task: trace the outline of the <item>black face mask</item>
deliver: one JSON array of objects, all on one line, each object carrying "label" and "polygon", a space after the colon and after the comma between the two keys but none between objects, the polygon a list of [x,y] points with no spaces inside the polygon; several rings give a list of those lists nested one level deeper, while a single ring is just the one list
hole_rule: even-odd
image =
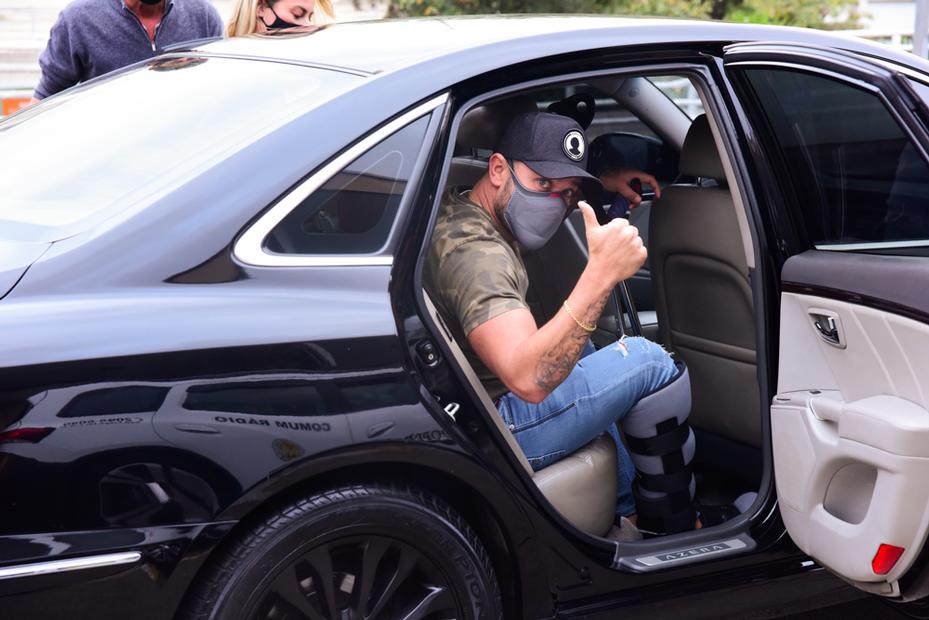
[{"label": "black face mask", "polygon": [[270,30],[290,28],[298,27],[299,25],[287,21],[283,19],[277,14],[272,5],[269,4],[268,7],[275,16],[275,20],[269,25],[262,20],[266,28]]}]

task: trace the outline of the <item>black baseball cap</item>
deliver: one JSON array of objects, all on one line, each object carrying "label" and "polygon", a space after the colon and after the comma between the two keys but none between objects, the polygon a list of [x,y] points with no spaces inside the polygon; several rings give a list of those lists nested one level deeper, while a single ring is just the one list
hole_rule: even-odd
[{"label": "black baseball cap", "polygon": [[535,111],[522,113],[515,117],[506,130],[496,150],[509,159],[521,161],[538,174],[551,179],[576,177],[581,179],[585,197],[590,199],[602,192],[602,185],[598,178],[587,171],[587,141],[583,130],[576,120],[569,117],[547,112]]}]

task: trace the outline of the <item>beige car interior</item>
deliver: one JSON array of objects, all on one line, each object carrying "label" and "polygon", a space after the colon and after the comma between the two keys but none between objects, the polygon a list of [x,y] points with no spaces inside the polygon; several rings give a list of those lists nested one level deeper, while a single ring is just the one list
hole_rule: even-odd
[{"label": "beige car interior", "polygon": [[[915,561],[925,538],[929,524],[929,393],[926,389],[926,370],[929,366],[929,326],[901,316],[841,301],[790,292],[782,294],[778,392],[770,412],[779,509],[793,541],[807,554],[864,590],[891,596],[899,594],[898,580]],[[876,575],[870,563],[882,543],[906,549],[887,575]],[[817,324],[834,326],[838,343],[824,336]]]},{"label": "beige car interior", "polygon": [[[755,321],[747,261],[736,211],[716,144],[707,117],[703,114],[694,120],[685,140],[680,159],[680,174],[696,182],[663,187],[661,198],[653,202],[650,219],[649,250],[660,342],[679,355],[687,364],[692,376],[693,404],[691,419],[693,425],[721,436],[754,446],[761,444],[755,337]],[[707,179],[718,182],[715,186],[703,185]]]},{"label": "beige car interior", "polygon": [[[650,231],[663,243],[665,261],[663,306],[658,313],[659,324],[670,321],[660,333],[653,324],[650,335],[677,349],[691,367],[696,402],[691,421],[743,442],[759,445],[758,400],[755,373],[754,332],[745,250],[744,228],[734,212],[736,208],[724,184],[725,176],[706,117],[699,117],[687,134],[680,165],[684,174],[723,181],[723,187],[675,186],[660,202],[669,215],[661,218],[662,231],[653,223]],[[572,524],[591,535],[604,536],[613,524],[616,496],[617,459],[613,439],[606,433],[572,455],[535,473],[459,349],[446,331],[442,333],[463,371],[513,453],[552,505]],[[538,322],[554,316],[588,262],[583,219],[574,212],[542,251],[525,257],[530,283],[529,303]],[[468,111],[461,120],[445,187],[472,186],[486,171],[486,159],[510,120],[520,112],[538,109],[528,96],[516,96],[481,105]],[[616,338],[621,329],[614,299],[603,314],[593,341],[600,347]],[[428,307],[436,322],[442,322],[426,293]],[[708,307],[695,318],[688,315],[704,303]],[[712,225],[722,228],[714,235],[701,233]],[[736,332],[723,330],[721,325],[739,323]],[[655,88],[659,101],[667,105],[670,101]],[[669,308],[677,303],[680,309],[669,317]],[[615,96],[625,93],[620,80]],[[696,237],[697,243],[687,244],[687,237]],[[710,246],[718,243],[724,246],[717,250]],[[533,286],[533,282],[544,282],[546,286]],[[747,381],[749,388],[737,387]]]}]

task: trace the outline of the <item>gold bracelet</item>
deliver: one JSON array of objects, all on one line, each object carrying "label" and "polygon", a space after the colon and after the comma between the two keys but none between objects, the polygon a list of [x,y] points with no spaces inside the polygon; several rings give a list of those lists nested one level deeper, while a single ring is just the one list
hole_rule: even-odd
[{"label": "gold bracelet", "polygon": [[596,324],[592,325],[586,325],[576,317],[570,308],[566,299],[563,303],[563,306],[569,317],[573,319],[577,325],[587,332],[590,333],[594,332],[597,328]]}]

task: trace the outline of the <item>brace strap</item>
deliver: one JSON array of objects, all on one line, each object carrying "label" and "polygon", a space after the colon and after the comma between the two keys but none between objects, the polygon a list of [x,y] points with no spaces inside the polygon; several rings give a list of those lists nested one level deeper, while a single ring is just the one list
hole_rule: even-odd
[{"label": "brace strap", "polygon": [[695,509],[691,509],[667,516],[655,517],[637,516],[636,525],[640,530],[657,534],[674,534],[693,530],[695,526],[697,515]]},{"label": "brace strap", "polygon": [[673,533],[692,530],[696,520],[696,514],[689,491],[671,493],[658,498],[643,497],[637,479],[633,484],[633,492],[636,504],[637,524],[640,528],[657,533]]},{"label": "brace strap", "polygon": [[637,472],[636,477],[641,487],[649,491],[656,492],[674,493],[687,489],[689,494],[689,487],[693,477],[691,466],[688,465],[681,469],[672,473],[654,474],[649,474],[641,472]]},{"label": "brace strap", "polygon": [[[636,437],[626,434],[626,440],[628,448],[632,453],[648,456],[661,456],[681,449],[690,435],[690,427],[686,420],[680,424],[676,424],[669,429],[663,428],[670,421],[666,420],[657,427],[663,429],[655,436],[644,438]],[[676,422],[675,418],[670,419]]]},{"label": "brace strap", "polygon": [[645,514],[657,516],[679,512],[683,510],[692,508],[692,499],[690,496],[689,489],[685,487],[677,492],[665,494],[659,497],[649,497],[642,494],[642,488],[638,479],[633,481],[633,493],[636,504],[637,514]]}]

